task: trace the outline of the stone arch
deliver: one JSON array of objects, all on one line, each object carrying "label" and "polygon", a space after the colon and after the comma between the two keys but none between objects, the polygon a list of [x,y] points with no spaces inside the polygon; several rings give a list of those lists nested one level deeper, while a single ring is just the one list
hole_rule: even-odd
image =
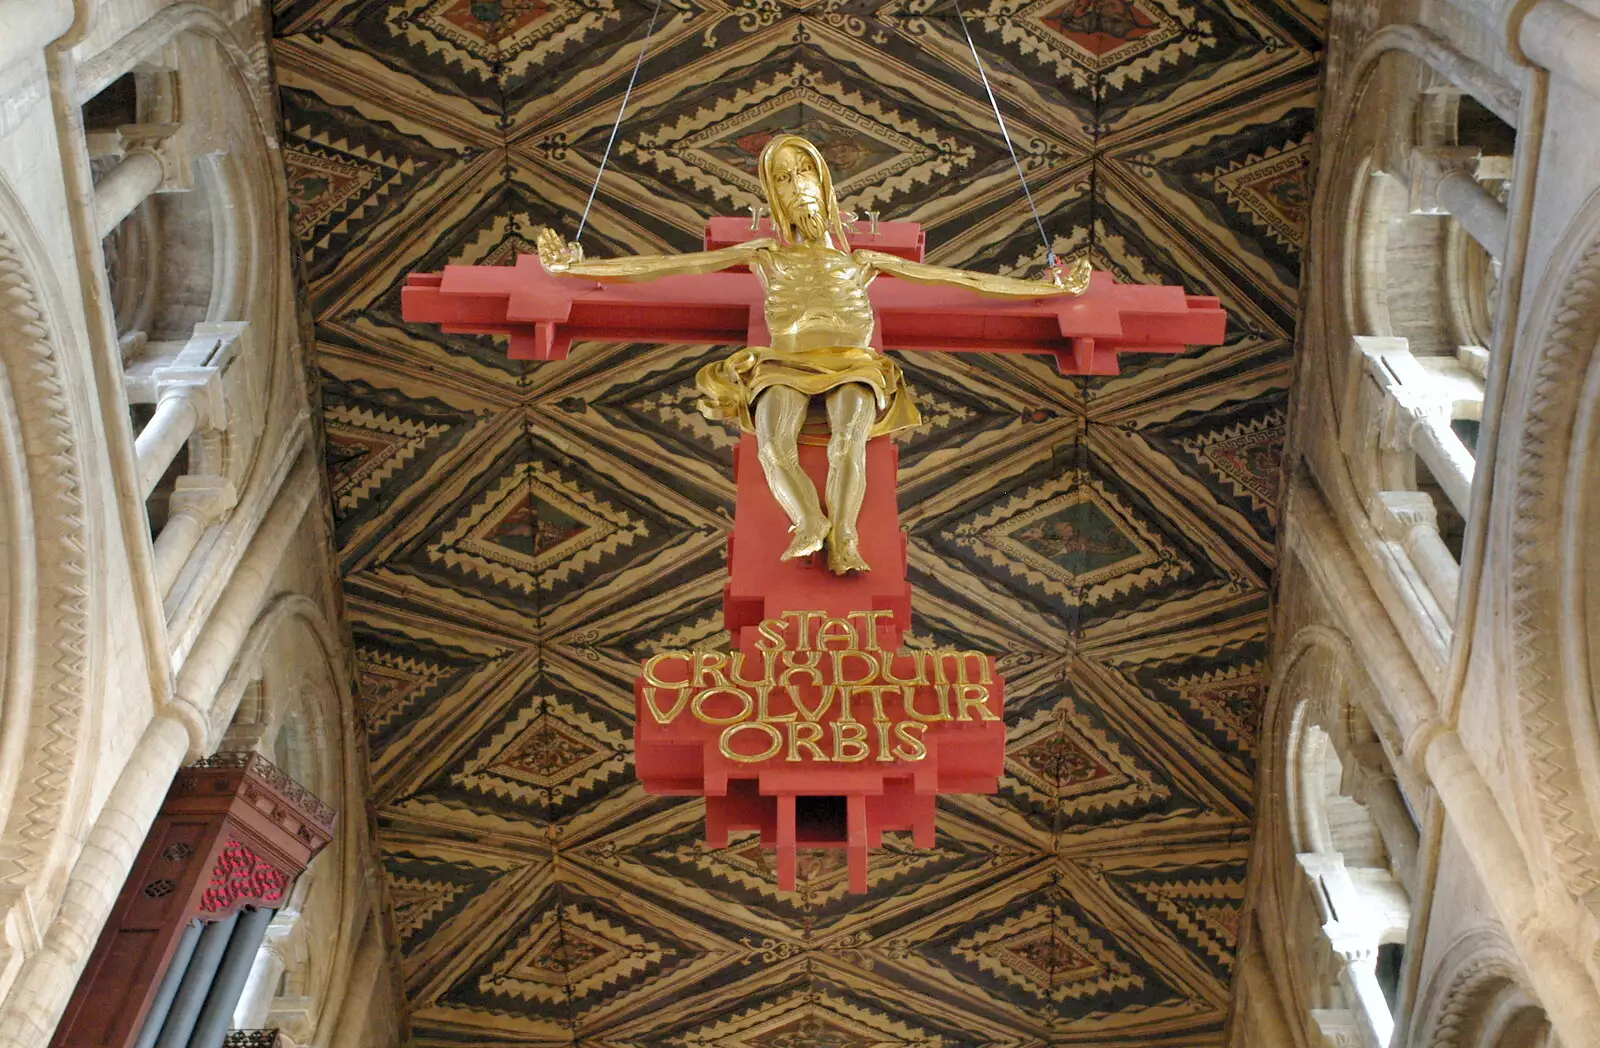
[{"label": "stone arch", "polygon": [[[210,724],[210,738],[219,741],[238,711],[281,733],[285,713],[299,711],[303,716],[297,744],[303,746],[306,762],[298,782],[340,813],[334,839],[300,879],[271,926],[257,965],[270,964],[269,955],[276,955],[279,967],[270,984],[285,976],[296,996],[316,1000],[318,1010],[336,999],[338,988],[331,982],[357,947],[365,914],[356,912],[363,895],[364,860],[354,859],[370,847],[363,818],[367,775],[351,704],[353,681],[345,647],[318,603],[303,594],[282,593],[269,600],[254,619],[219,693]],[[243,709],[255,681],[263,681],[258,709]],[[297,665],[287,668],[277,665],[289,649]],[[285,1032],[297,1038],[307,1030],[296,1025]],[[315,1021],[302,1014],[295,1022]]]},{"label": "stone arch", "polygon": [[[1370,161],[1343,131],[1351,125],[1386,57],[1407,55],[1445,77],[1503,121],[1515,126],[1519,102],[1518,91],[1501,77],[1464,54],[1435,32],[1416,25],[1385,25],[1375,32],[1350,65],[1348,89],[1340,91],[1325,119],[1324,139],[1332,144],[1324,164],[1323,182],[1335,188],[1325,196],[1317,218],[1322,229],[1353,227],[1361,212],[1361,187]],[[1354,268],[1359,259],[1355,252],[1341,250],[1343,266],[1337,268],[1338,291],[1323,301],[1326,329],[1343,334],[1362,331],[1361,319],[1373,316],[1372,303],[1358,300]],[[1379,330],[1369,334],[1388,334]]]},{"label": "stone arch", "polygon": [[1412,1043],[1429,1048],[1542,1048],[1550,1025],[1541,1006],[1523,984],[1514,946],[1498,931],[1478,928],[1463,935],[1444,950],[1419,1001],[1416,1023],[1412,1026]]},{"label": "stone arch", "polygon": [[1564,886],[1600,914],[1600,717],[1596,708],[1600,671],[1600,554],[1593,534],[1600,525],[1600,285],[1600,195],[1590,196],[1550,260],[1544,279],[1528,303],[1524,342],[1532,351],[1515,366],[1517,399],[1507,405],[1505,468],[1515,484],[1500,510],[1510,534],[1511,564],[1506,583],[1518,705],[1516,723],[1507,726],[1521,742],[1549,855]]},{"label": "stone arch", "polygon": [[17,198],[0,179],[0,413],[7,415],[0,446],[6,480],[3,512],[5,571],[14,572],[4,597],[8,605],[0,723],[0,897],[61,880],[87,795],[88,766],[83,759],[95,742],[86,699],[95,694],[92,652],[100,601],[91,580],[92,515],[85,498],[85,446],[78,421],[91,418],[83,398],[84,376],[70,373],[61,342],[74,330],[44,261],[46,255]]},{"label": "stone arch", "polygon": [[[1330,662],[1334,667],[1353,654],[1349,640],[1337,629],[1320,623],[1303,626],[1275,653],[1275,665],[1263,712],[1263,739],[1258,776],[1258,815],[1253,874],[1258,879],[1256,916],[1262,930],[1258,943],[1272,972],[1298,972],[1315,970],[1291,955],[1291,949],[1302,945],[1292,930],[1297,927],[1303,900],[1296,900],[1302,879],[1295,860],[1302,831],[1296,825],[1301,789],[1293,773],[1293,745],[1306,714],[1306,700],[1320,701],[1324,693],[1310,685]],[[1295,984],[1285,1002],[1291,1014],[1302,1014],[1331,1003],[1321,995],[1322,988]]]},{"label": "stone arch", "polygon": [[[1301,1017],[1313,1042],[1336,1029],[1363,1027],[1383,1041],[1392,1027],[1390,996],[1397,987],[1382,974],[1391,961],[1397,974],[1409,921],[1409,906],[1391,845],[1394,828],[1384,829],[1370,808],[1377,803],[1373,776],[1383,738],[1394,739],[1394,724],[1383,717],[1370,681],[1352,667],[1360,666],[1348,637],[1330,625],[1314,622],[1300,628],[1279,648],[1266,711],[1267,739],[1259,780],[1259,815],[1254,870],[1258,943],[1272,971],[1291,973],[1285,997],[1286,1011]],[[1387,808],[1404,805],[1392,780]]]},{"label": "stone arch", "polygon": [[[186,193],[156,194],[124,223],[136,226],[144,210],[169,206],[186,197],[184,228],[210,228],[211,244],[191,245],[193,261],[210,267],[197,299],[183,319],[210,324],[248,322],[247,347],[230,373],[229,420],[225,437],[197,440],[191,448],[199,457],[191,472],[227,477],[241,498],[253,483],[271,481],[260,453],[274,420],[270,415],[285,408],[284,388],[298,380],[299,362],[291,347],[297,338],[290,270],[282,264],[291,243],[284,206],[287,190],[273,118],[273,91],[265,48],[257,43],[242,47],[238,34],[216,11],[198,2],[179,2],[160,11],[78,67],[78,94],[86,99],[156,55],[177,47],[203,62],[190,71],[186,121],[197,114],[203,125],[193,161],[194,189]],[[155,333],[164,339],[182,338],[171,330]]]}]

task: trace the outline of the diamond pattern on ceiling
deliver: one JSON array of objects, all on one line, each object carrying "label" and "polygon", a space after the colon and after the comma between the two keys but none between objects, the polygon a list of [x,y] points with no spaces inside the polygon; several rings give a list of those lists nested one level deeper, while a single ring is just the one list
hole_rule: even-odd
[{"label": "diamond pattern on ceiling", "polygon": [[[840,854],[803,855],[796,892],[778,892],[772,858],[747,834],[707,847],[700,801],[644,795],[631,771],[632,677],[652,648],[718,645],[733,436],[694,411],[693,373],[721,347],[586,345],[554,365],[510,361],[492,338],[449,335],[401,320],[398,292],[407,271],[510,262],[543,223],[574,231],[632,69],[652,0],[276,0],[274,45],[292,209],[315,319],[327,461],[392,913],[415,1045],[506,1044],[587,1048],[1008,1048],[1121,1042],[1187,1048],[1221,1045],[1242,904],[1284,426],[1324,6],[1312,0],[990,0],[964,5],[1055,252],[1089,257],[1124,281],[1177,283],[1221,298],[1230,315],[1229,345],[1171,357],[1129,358],[1116,378],[1062,379],[1047,360],[928,354],[902,357],[925,422],[901,441],[901,502],[917,604],[907,644],[992,650],[1009,682],[1007,769],[995,796],[944,798],[933,849],[891,837],[871,858],[867,894],[849,895]],[[753,158],[776,131],[802,131],[824,148],[846,206],[924,223],[932,261],[1002,272],[1032,272],[1045,256],[949,0],[666,0],[589,221],[589,254],[695,249],[707,215],[740,213],[754,199]]]}]

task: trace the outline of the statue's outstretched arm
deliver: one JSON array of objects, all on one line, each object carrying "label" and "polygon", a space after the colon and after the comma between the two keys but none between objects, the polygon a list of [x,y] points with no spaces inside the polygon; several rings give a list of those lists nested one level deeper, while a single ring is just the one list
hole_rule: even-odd
[{"label": "statue's outstretched arm", "polygon": [[862,248],[854,253],[878,271],[915,282],[965,288],[987,296],[1013,298],[1029,298],[1059,295],[1080,295],[1088,288],[1092,270],[1088,259],[1080,259],[1057,278],[1038,280],[1027,280],[974,272],[910,261],[895,255]]},{"label": "statue's outstretched arm", "polygon": [[579,277],[605,282],[642,282],[669,276],[704,274],[728,269],[751,261],[760,250],[774,246],[772,239],[752,240],[717,250],[669,255],[642,255],[611,259],[583,260],[581,246],[567,243],[561,235],[546,227],[537,231],[536,241],[541,265],[552,274]]}]

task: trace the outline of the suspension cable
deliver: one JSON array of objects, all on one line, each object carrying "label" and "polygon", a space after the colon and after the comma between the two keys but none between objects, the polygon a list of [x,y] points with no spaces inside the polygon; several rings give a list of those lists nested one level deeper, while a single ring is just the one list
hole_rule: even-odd
[{"label": "suspension cable", "polygon": [[1033,197],[999,106],[972,36],[959,0],[952,0],[966,41],[1010,156],[1046,253],[1046,265],[1053,271],[1058,261],[1044,228]]},{"label": "suspension cable", "polygon": [[655,0],[647,29],[610,133],[574,239],[574,243],[580,243],[592,207],[630,98],[649,47],[661,5],[661,0]]}]

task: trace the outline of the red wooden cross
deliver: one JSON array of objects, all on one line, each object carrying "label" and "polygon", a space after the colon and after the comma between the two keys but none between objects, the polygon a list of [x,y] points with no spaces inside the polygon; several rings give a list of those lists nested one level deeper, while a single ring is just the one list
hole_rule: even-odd
[{"label": "red wooden cross", "polygon": [[[935,658],[902,651],[899,640],[911,623],[905,544],[895,499],[896,448],[884,437],[868,443],[868,497],[859,519],[862,551],[875,570],[841,578],[810,562],[780,562],[788,525],[756,462],[754,438],[744,436],[735,456],[737,499],[723,614],[748,680],[762,665],[817,662],[818,676],[796,675],[787,689],[740,685],[730,663],[701,653],[665,656],[636,683],[635,769],[651,793],[705,795],[709,844],[725,847],[731,830],[760,829],[763,845],[776,849],[779,888],[794,889],[797,846],[846,848],[852,891],[867,890],[867,848],[879,845],[884,830],[910,830],[916,847],[933,846],[936,794],[994,792],[1004,761],[1003,694],[990,658]],[[547,274],[536,257],[523,255],[513,267],[447,266],[443,274],[410,274],[401,296],[405,320],[438,324],[448,333],[509,335],[511,358],[564,360],[574,340],[768,344],[762,285],[749,271],[669,277],[642,284],[608,284]],[[1114,375],[1121,352],[1174,354],[1188,346],[1221,344],[1226,320],[1215,297],[1187,295],[1181,287],[1117,284],[1107,272],[1096,272],[1083,295],[1009,301],[880,275],[869,289],[877,320],[873,346],[880,350],[1031,353],[1052,354],[1061,374]],[[924,238],[918,223],[891,222],[851,234],[851,244],[922,260]],[[772,233],[740,218],[711,219],[704,237],[708,251]],[[823,491],[824,449],[802,446],[802,463]],[[894,652],[862,687],[870,655]],[[884,683],[919,679],[901,691]],[[834,656],[846,646],[860,654]]]}]

